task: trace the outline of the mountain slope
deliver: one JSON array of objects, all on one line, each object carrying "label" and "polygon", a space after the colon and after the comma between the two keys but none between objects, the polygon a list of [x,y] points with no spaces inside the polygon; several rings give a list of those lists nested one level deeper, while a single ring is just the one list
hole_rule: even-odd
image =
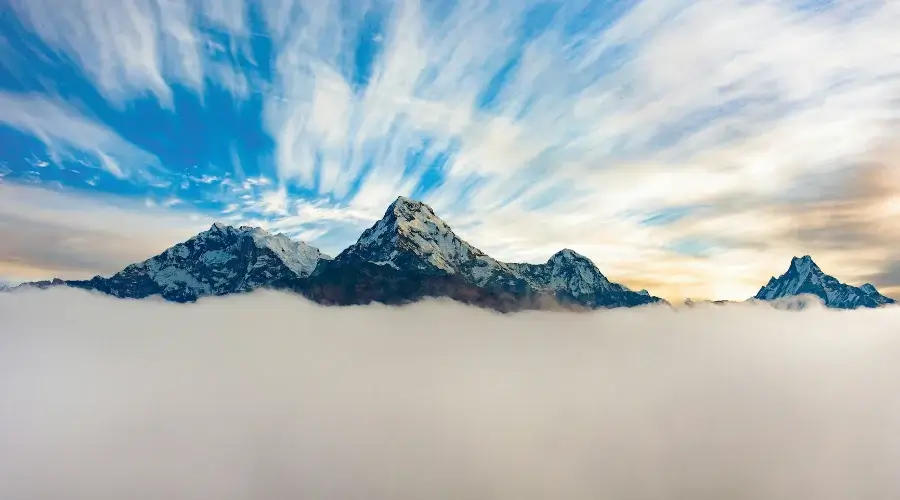
[{"label": "mountain slope", "polygon": [[817,296],[822,300],[826,307],[841,309],[872,308],[887,304],[893,304],[895,301],[878,293],[874,286],[868,284],[858,287],[845,284],[833,277],[823,272],[810,256],[806,255],[802,257],[794,257],[787,271],[778,278],[772,277],[767,284],[760,289],[753,299],[769,301],[808,294]]},{"label": "mountain slope", "polygon": [[507,265],[494,259],[457,236],[445,222],[437,217],[429,205],[404,197],[398,197],[386,210],[383,217],[363,232],[357,242],[346,249],[331,261],[323,264],[307,281],[299,282],[296,289],[316,301],[331,304],[363,304],[371,302],[402,304],[428,297],[446,297],[463,302],[505,311],[523,308],[537,308],[549,298],[534,288],[530,282],[518,275]]},{"label": "mountain slope", "polygon": [[502,311],[551,308],[584,309],[636,306],[664,301],[644,291],[636,292],[608,280],[589,259],[569,249],[557,252],[544,264],[504,263],[491,257],[460,238],[426,204],[400,196],[386,210],[383,217],[362,233],[358,241],[332,259],[304,243],[295,242],[280,234],[273,235],[261,229],[246,227],[235,228],[217,223],[208,230],[141,263],[132,264],[109,278],[98,277],[84,281],[35,282],[27,286],[43,287],[64,285],[100,291],[117,297],[136,298],[159,295],[169,301],[186,302],[208,295],[221,295],[247,291],[262,287],[294,290],[321,304],[345,305],[370,303],[403,304],[429,297],[441,297]]},{"label": "mountain slope", "polygon": [[261,229],[243,226],[238,228],[216,223],[208,230],[170,248],[164,252],[143,262],[130,265],[109,278],[97,277],[90,280],[64,282],[70,286],[101,291],[122,298],[141,298],[157,294],[168,300],[179,302],[193,301],[202,296],[235,293],[272,285],[284,280],[309,276],[320,262],[330,258],[313,247],[293,240],[282,234],[271,234]]},{"label": "mountain slope", "polygon": [[570,303],[590,308],[609,307],[634,306],[665,301],[651,295],[645,290],[634,292],[619,284],[609,281],[599,270],[590,259],[569,249],[563,249],[555,254],[544,264],[508,264],[512,269],[532,282],[535,287],[551,292],[560,303]]},{"label": "mountain slope", "polygon": [[352,263],[367,262],[406,271],[414,271],[436,275],[459,275],[480,286],[487,284],[498,273],[507,278],[515,275],[508,266],[492,258],[458,237],[445,222],[437,217],[429,205],[404,197],[398,197],[387,209],[382,219],[363,232],[358,241],[343,251],[334,260],[334,264],[346,265]]},{"label": "mountain slope", "polygon": [[362,233],[358,241],[339,254],[335,259],[320,266],[308,281],[298,284],[297,289],[315,300],[327,303],[366,303],[374,301],[392,304],[405,303],[427,297],[445,297],[502,310],[530,309],[548,307],[567,307],[588,308],[630,306],[657,302],[661,299],[633,292],[622,286],[609,282],[589,260],[570,250],[560,251],[545,264],[511,264],[498,261],[460,238],[426,204],[400,196],[390,205],[381,219]]}]

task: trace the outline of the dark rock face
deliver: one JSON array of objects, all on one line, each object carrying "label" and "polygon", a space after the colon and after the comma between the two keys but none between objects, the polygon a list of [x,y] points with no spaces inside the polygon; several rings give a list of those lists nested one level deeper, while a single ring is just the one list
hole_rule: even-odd
[{"label": "dark rock face", "polygon": [[375,302],[390,305],[402,305],[428,298],[447,298],[464,303],[492,309],[502,312],[509,312],[527,309],[538,309],[548,305],[544,296],[525,289],[518,291],[500,288],[475,286],[457,274],[409,272],[365,262],[348,265],[325,265],[323,273],[318,273],[306,280],[298,280],[292,288],[317,303],[328,305],[362,305]]},{"label": "dark rock face", "polygon": [[833,277],[823,272],[809,255],[801,257],[794,257],[788,270],[778,278],[772,277],[767,285],[763,286],[753,298],[759,300],[771,301],[804,295],[813,295],[818,297],[822,300],[826,307],[840,309],[873,308],[895,303],[893,299],[882,295],[870,284],[866,284],[861,287],[857,287],[845,284]]}]

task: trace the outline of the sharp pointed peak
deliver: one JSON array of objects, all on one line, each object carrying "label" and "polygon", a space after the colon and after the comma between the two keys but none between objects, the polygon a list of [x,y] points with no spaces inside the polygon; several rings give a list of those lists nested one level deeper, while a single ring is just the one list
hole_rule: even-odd
[{"label": "sharp pointed peak", "polygon": [[392,204],[413,204],[422,203],[421,201],[405,196],[400,195],[402,196],[398,196]]},{"label": "sharp pointed peak", "polygon": [[402,196],[400,196],[389,205],[382,218],[377,224],[382,224],[386,223],[397,228],[406,227],[411,223],[420,224],[432,224],[438,227],[442,231],[450,231],[449,227],[434,211],[430,206],[423,202]]},{"label": "sharp pointed peak", "polygon": [[418,200],[403,196],[398,196],[389,206],[385,214],[386,216],[403,214],[412,215],[421,215],[429,217],[437,217],[433,209],[427,204]]},{"label": "sharp pointed peak", "polygon": [[432,251],[444,244],[437,241],[453,240],[457,238],[448,224],[435,214],[432,208],[423,202],[404,196],[398,196],[388,207],[382,218],[363,232],[355,244],[345,250],[342,254],[347,255],[352,255],[362,248],[376,247],[381,248],[384,241],[392,240],[399,238],[416,246],[429,245],[435,247]]},{"label": "sharp pointed peak", "polygon": [[388,206],[391,208],[400,208],[404,207],[413,208],[419,208],[423,206],[428,206],[423,202],[409,197],[403,196],[399,196]]},{"label": "sharp pointed peak", "polygon": [[791,261],[790,269],[795,270],[802,273],[811,270],[820,270],[819,266],[814,262],[811,256],[807,254],[807,255],[793,257]]}]

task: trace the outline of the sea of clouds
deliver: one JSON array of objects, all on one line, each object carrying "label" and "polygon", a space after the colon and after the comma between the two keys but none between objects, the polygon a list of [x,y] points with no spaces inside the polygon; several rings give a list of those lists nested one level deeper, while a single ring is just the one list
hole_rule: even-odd
[{"label": "sea of clouds", "polygon": [[748,304],[686,308],[655,307],[581,314],[552,312],[503,315],[440,301],[405,307],[323,308],[286,294],[264,293],[202,300],[191,305],[113,299],[81,291],[56,289],[0,294],[0,498],[20,500],[82,499],[89,500],[472,499],[711,499],[886,499],[900,496],[900,308],[841,312],[811,306],[799,312]]}]

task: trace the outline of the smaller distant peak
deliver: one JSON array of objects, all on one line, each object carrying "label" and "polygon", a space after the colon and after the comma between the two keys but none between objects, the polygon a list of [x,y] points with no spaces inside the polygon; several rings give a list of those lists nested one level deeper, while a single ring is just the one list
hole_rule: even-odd
[{"label": "smaller distant peak", "polygon": [[877,294],[878,292],[874,285],[870,283],[865,283],[859,288],[863,291],[868,295]]},{"label": "smaller distant peak", "polygon": [[637,292],[638,294],[646,296],[650,296],[649,291],[645,289],[641,289],[641,290]]}]

